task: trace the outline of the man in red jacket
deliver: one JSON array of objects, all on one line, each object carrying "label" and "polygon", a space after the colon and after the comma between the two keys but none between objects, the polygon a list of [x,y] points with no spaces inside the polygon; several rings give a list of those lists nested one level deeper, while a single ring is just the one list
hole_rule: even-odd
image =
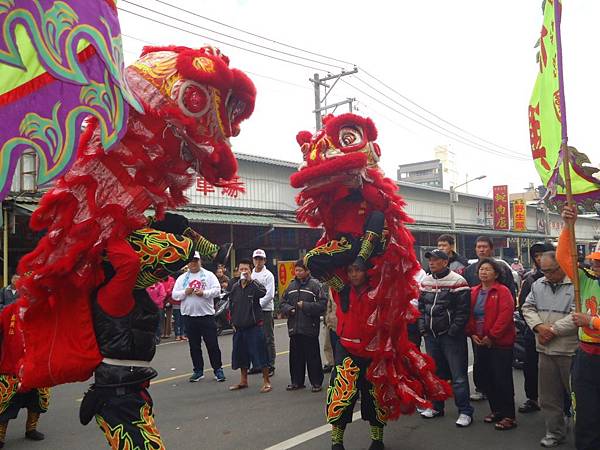
[{"label": "man in red jacket", "polygon": [[[352,264],[347,270],[350,286],[348,308],[342,309],[339,304],[336,311],[338,320],[337,329],[338,339],[335,350],[335,365],[331,375],[330,384],[327,395],[327,404],[326,408],[328,423],[332,424],[332,450],[344,450],[343,437],[346,425],[351,422],[355,403],[361,396],[361,415],[363,420],[369,421],[370,425],[372,442],[369,450],[384,450],[383,439],[383,429],[385,422],[382,411],[378,406],[375,398],[373,385],[367,380],[366,375],[370,361],[352,354],[364,347],[364,342],[369,342],[374,336],[369,336],[365,324],[368,317],[374,312],[376,304],[368,297],[369,289],[366,269],[358,265]],[[335,302],[339,301],[338,295]]]},{"label": "man in red jacket", "polygon": [[19,307],[17,303],[12,303],[4,308],[0,314],[1,352],[0,361],[0,404],[0,448],[4,447],[7,428],[9,420],[15,419],[18,415],[20,409],[26,408],[28,412],[26,424],[26,438],[37,441],[43,440],[45,435],[36,430],[40,414],[47,411],[49,403],[49,389],[44,387],[23,392],[19,390],[20,382],[17,375],[19,362],[24,353],[24,344],[19,315]]}]

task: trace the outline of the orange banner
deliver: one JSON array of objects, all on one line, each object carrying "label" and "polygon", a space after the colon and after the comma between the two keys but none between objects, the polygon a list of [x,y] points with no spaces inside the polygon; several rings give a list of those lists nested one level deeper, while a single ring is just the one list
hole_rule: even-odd
[{"label": "orange banner", "polygon": [[509,212],[508,189],[507,185],[493,186],[493,207],[494,229],[499,230],[509,230]]},{"label": "orange banner", "polygon": [[523,199],[516,199],[513,204],[513,227],[514,231],[527,231],[526,218],[526,205]]}]

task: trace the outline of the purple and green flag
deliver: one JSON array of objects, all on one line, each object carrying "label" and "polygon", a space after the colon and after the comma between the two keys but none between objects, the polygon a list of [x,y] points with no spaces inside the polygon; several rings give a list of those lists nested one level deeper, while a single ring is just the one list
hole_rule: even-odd
[{"label": "purple and green flag", "polygon": [[114,0],[59,1],[45,0],[0,0],[0,25],[3,35],[0,45],[0,200],[5,198],[10,189],[12,178],[18,161],[24,152],[36,153],[38,162],[38,184],[47,183],[66,171],[75,158],[82,122],[86,117],[93,116],[98,120],[103,145],[108,151],[125,133],[129,105],[142,112],[142,107],[129,91],[123,75],[124,65],[120,28]]},{"label": "purple and green flag", "polygon": [[[539,71],[529,105],[529,120],[530,140],[532,155],[536,169],[548,191],[548,197],[552,202],[563,203],[566,199],[563,160],[562,143],[567,143],[567,127],[564,91],[560,28],[562,9],[562,2],[558,0],[546,0],[543,5],[544,19],[540,37],[537,45],[539,49],[538,55]],[[589,157],[570,146],[570,171],[573,200],[588,210],[594,211],[594,204],[600,202],[600,181],[593,176],[599,169],[587,166],[590,162]]]}]

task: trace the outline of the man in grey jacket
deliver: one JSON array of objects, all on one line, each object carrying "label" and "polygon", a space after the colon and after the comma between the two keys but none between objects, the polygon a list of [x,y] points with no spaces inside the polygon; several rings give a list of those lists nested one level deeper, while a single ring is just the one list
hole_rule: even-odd
[{"label": "man in grey jacket", "polygon": [[13,303],[19,298],[19,294],[16,287],[16,283],[20,277],[15,273],[11,278],[11,282],[5,287],[0,290],[0,310],[9,305]]},{"label": "man in grey jacket", "polygon": [[536,333],[536,347],[539,354],[539,387],[540,405],[545,418],[546,434],[539,443],[544,447],[556,447],[566,439],[566,427],[563,415],[565,392],[570,393],[570,372],[573,357],[577,348],[577,328],[570,315],[574,306],[574,291],[571,281],[557,263],[554,250],[544,253],[540,262],[540,268],[544,276],[533,283],[531,290],[522,307],[522,313],[528,325]]}]

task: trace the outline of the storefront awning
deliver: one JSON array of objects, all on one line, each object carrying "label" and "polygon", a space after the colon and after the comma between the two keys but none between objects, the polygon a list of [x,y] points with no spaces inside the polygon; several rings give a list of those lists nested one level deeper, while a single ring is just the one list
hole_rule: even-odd
[{"label": "storefront awning", "polygon": [[281,215],[265,214],[255,213],[251,214],[247,214],[237,211],[233,212],[223,211],[195,211],[182,209],[176,212],[183,215],[192,222],[238,225],[277,227],[302,228],[308,228],[303,224],[299,224],[294,218]]},{"label": "storefront awning", "polygon": [[411,231],[422,232],[428,232],[441,234],[446,233],[480,235],[504,237],[515,237],[537,239],[543,240],[547,237],[542,233],[536,232],[520,232],[497,230],[486,228],[468,228],[458,227],[454,230],[452,230],[447,226],[437,226],[430,224],[425,225],[416,223],[406,225]]}]

